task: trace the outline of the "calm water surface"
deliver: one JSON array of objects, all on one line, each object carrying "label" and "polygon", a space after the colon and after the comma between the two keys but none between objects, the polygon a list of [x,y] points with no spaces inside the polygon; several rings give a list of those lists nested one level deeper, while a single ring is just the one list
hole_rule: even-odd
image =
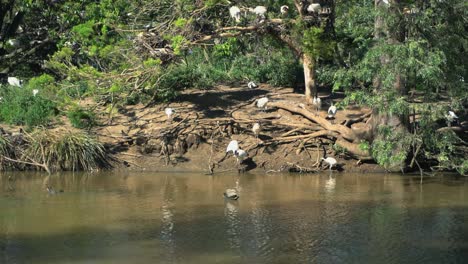
[{"label": "calm water surface", "polygon": [[[396,175],[367,175],[337,174],[331,180],[328,175],[248,174],[240,176],[241,198],[236,202],[226,202],[222,196],[224,190],[235,185],[238,175],[207,176],[200,173],[113,173],[52,175],[9,173],[0,174],[0,263],[228,263],[468,263],[468,179],[447,176],[430,178],[420,187],[418,178]],[[53,187],[66,191],[58,195],[49,195],[43,187],[47,180]],[[10,175],[16,180],[7,180]]]}]

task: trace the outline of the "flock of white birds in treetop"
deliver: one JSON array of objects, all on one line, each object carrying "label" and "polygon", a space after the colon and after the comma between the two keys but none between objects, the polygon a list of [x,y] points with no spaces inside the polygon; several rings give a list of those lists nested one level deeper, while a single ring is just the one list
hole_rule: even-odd
[{"label": "flock of white birds in treetop", "polygon": [[[235,20],[236,24],[241,22],[241,14],[242,16],[241,9],[237,6],[230,6],[229,11],[231,18]],[[267,7],[263,6],[257,6],[254,8],[247,8],[248,11],[254,14],[263,19],[266,17],[267,9]],[[313,4],[308,5],[306,10],[310,13],[319,13],[321,9],[321,5],[317,3],[313,3]],[[281,15],[285,16],[289,12],[289,8],[287,5],[283,5],[280,7],[280,11]]]}]

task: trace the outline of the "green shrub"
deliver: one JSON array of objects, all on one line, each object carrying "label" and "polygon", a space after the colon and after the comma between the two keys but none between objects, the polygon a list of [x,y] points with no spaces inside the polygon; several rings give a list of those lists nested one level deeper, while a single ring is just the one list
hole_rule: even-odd
[{"label": "green shrub", "polygon": [[90,128],[95,125],[96,125],[96,119],[95,115],[92,111],[80,108],[81,107],[75,107],[67,113],[67,117],[68,117],[73,127],[82,129],[86,128]]},{"label": "green shrub", "polygon": [[0,103],[0,119],[5,122],[10,124],[32,126],[43,125],[47,125],[57,113],[56,104],[47,98],[46,98],[40,93],[34,96],[31,90],[23,88],[13,87],[3,87],[0,92],[2,99]]}]

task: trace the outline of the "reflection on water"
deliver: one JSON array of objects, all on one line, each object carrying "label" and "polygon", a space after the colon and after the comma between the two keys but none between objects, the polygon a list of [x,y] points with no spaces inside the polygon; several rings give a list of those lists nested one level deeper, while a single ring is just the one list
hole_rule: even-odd
[{"label": "reflection on water", "polygon": [[[94,174],[63,174],[49,176],[30,173],[1,174],[0,199],[0,263],[465,263],[468,256],[468,184],[464,178],[442,177],[428,178],[421,187],[418,179],[393,175],[354,175],[350,174],[294,175],[226,175],[210,176],[186,173],[158,174],[120,174],[114,172]],[[223,199],[222,193],[227,188],[232,188],[240,178],[240,199],[234,202]],[[44,188],[45,183],[66,192],[49,196]]]}]

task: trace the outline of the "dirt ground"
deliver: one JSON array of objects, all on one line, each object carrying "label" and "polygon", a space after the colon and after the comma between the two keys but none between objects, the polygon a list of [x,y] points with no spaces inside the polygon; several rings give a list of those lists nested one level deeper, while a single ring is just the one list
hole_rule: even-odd
[{"label": "dirt ground", "polygon": [[[290,88],[273,88],[262,84],[257,88],[219,86],[207,91],[186,91],[173,103],[147,107],[143,105],[127,106],[114,115],[111,122],[107,119],[108,125],[96,127],[92,130],[120,162],[119,169],[159,171],[197,171],[209,173],[216,173],[233,170],[262,171],[268,172],[289,171],[311,172],[327,169],[325,164],[321,164],[321,157],[333,157],[337,159],[339,170],[367,172],[384,170],[373,163],[363,163],[333,149],[334,138],[326,135],[312,138],[306,136],[316,131],[324,130],[318,124],[300,115],[276,108],[259,109],[256,105],[256,99],[267,96],[270,102],[286,102],[314,112],[313,106],[306,104],[304,96],[296,93]],[[370,109],[353,108],[339,109],[331,123],[344,124],[347,120],[367,114]],[[249,159],[238,166],[235,156],[226,155],[226,147],[232,139],[237,140],[241,148],[248,152]],[[336,97],[332,98],[329,94],[319,94],[322,100],[321,111],[316,115],[326,118],[328,108],[332,101],[335,105],[341,100]],[[257,122],[263,127],[257,138],[252,131],[252,127]],[[175,109],[175,115],[169,120],[164,111],[167,106]]]}]

